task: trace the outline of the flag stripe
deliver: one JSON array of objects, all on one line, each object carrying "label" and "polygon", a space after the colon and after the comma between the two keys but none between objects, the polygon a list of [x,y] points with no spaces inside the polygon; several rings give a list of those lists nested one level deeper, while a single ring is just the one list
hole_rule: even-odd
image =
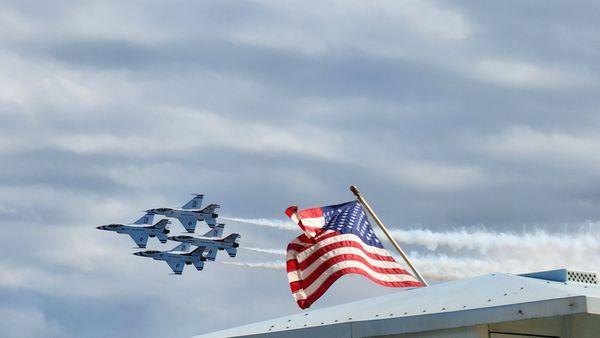
[{"label": "flag stripe", "polygon": [[387,250],[365,245],[364,244],[359,237],[353,234],[341,234],[332,233],[325,236],[319,236],[319,239],[313,244],[319,244],[307,247],[298,252],[297,258],[300,262],[304,260],[315,252],[323,247],[340,242],[352,242],[357,244],[363,248],[367,252],[374,257],[381,257],[381,259],[392,258],[392,257]]},{"label": "flag stripe", "polygon": [[338,265],[343,266],[347,264],[355,266],[360,266],[375,278],[382,280],[394,281],[403,280],[407,278],[414,280],[414,277],[408,275],[406,271],[399,266],[392,268],[382,268],[373,266],[363,258],[357,255],[353,255],[339,255],[330,259],[329,259],[322,264],[315,267],[313,273],[307,274],[301,271],[302,281],[302,286],[308,293],[313,284],[318,281],[320,277],[327,274]]},{"label": "flag stripe", "polygon": [[333,206],[300,210],[294,206],[287,209],[286,214],[297,223],[304,233],[293,240],[288,244],[286,265],[290,287],[293,297],[301,308],[307,308],[315,301],[340,277],[346,274],[356,274],[361,275],[378,284],[391,287],[412,287],[423,286],[420,282],[406,271],[381,244],[370,225],[361,205],[357,201],[353,201]]},{"label": "flag stripe", "polygon": [[[402,269],[403,273],[407,272],[393,259],[385,261],[374,259],[371,257],[360,248],[354,247],[343,247],[333,249],[325,253],[319,257],[319,261],[315,264],[303,264],[306,262],[300,262],[296,260],[297,263],[296,268],[302,269],[302,276],[308,276],[319,266],[328,263],[327,261],[332,258],[343,254],[348,259],[354,259],[358,257],[362,260],[366,262],[375,269]],[[290,266],[291,269],[294,266]]]},{"label": "flag stripe", "polygon": [[379,280],[373,277],[366,271],[362,269],[354,267],[349,267],[347,268],[341,269],[330,274],[320,285],[314,292],[306,296],[306,292],[302,292],[301,298],[299,299],[295,297],[299,306],[303,309],[307,308],[315,301],[323,295],[336,280],[346,274],[356,274],[361,275],[380,285],[391,287],[418,287],[423,285],[417,281],[412,281],[392,282]]}]

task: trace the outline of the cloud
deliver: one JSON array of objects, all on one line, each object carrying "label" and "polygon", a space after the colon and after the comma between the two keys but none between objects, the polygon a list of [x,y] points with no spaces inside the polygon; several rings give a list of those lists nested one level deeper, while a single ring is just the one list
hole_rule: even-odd
[{"label": "cloud", "polygon": [[600,145],[600,139],[594,133],[590,133],[586,131],[575,134],[566,132],[538,130],[534,128],[526,126],[515,126],[496,135],[490,136],[485,146],[494,153],[500,156],[530,161],[533,157],[538,161],[543,161],[547,163],[570,163],[569,168],[573,168],[573,164],[576,164],[587,167],[598,168],[600,163],[595,155],[596,151]]},{"label": "cloud", "polygon": [[[243,29],[233,31],[229,33],[236,40],[244,43],[280,49],[289,49],[315,56],[345,49],[351,49],[383,56],[394,56],[405,55],[406,51],[397,44],[413,42],[406,38],[413,34],[422,39],[441,40],[463,40],[469,36],[471,29],[467,21],[460,13],[449,8],[444,8],[433,2],[427,1],[409,1],[392,2],[386,1],[377,1],[367,4],[357,1],[328,1],[321,3],[319,9],[299,6],[299,3],[288,3],[270,2],[264,6],[260,22],[251,21],[252,25],[245,25]],[[332,17],[345,17],[343,21],[331,21]],[[302,23],[319,23],[318,30],[316,25],[299,24]],[[369,29],[365,30],[363,24],[369,22]],[[268,29],[277,24],[278,30]]]},{"label": "cloud", "polygon": [[517,88],[524,88],[557,89],[589,85],[593,83],[588,72],[570,69],[567,67],[546,67],[531,63],[508,60],[481,60],[475,66],[475,73],[481,80],[499,85]]},{"label": "cloud", "polygon": [[[300,2],[182,3],[141,1],[89,3],[73,0],[48,3],[5,1],[0,6],[0,189],[1,261],[0,290],[4,312],[0,325],[32,317],[32,337],[44,329],[57,336],[76,337],[186,336],[296,312],[282,266],[282,250],[300,230],[281,213],[288,205],[313,206],[341,202],[352,198],[347,186],[357,184],[385,222],[389,223],[426,276],[433,278],[457,278],[498,270],[517,272],[553,267],[556,262],[584,269],[598,269],[585,253],[596,254],[593,231],[586,230],[585,220],[600,220],[597,150],[598,118],[598,24],[589,6],[552,3],[541,12],[536,4],[520,3],[510,8],[494,3],[448,3],[433,1],[325,1],[316,6]],[[202,272],[186,270],[183,276],[170,276],[168,265],[130,255],[135,250],[129,237],[94,230],[95,225],[136,220],[146,208],[182,205],[192,192],[206,193],[206,202],[222,204],[221,214],[228,215],[226,231],[243,235],[238,257],[219,256],[217,264],[207,264]],[[349,279],[336,285],[335,296],[324,298],[317,308],[389,292],[361,279]],[[206,308],[207,302],[235,302],[242,307]],[[151,240],[152,249],[171,249]],[[242,286],[252,281],[252,293]],[[184,230],[175,222],[172,231]]]},{"label": "cloud", "polygon": [[44,336],[45,337],[61,337],[65,335],[65,333],[58,323],[52,321],[47,318],[45,314],[36,309],[24,308],[11,308],[0,306],[0,315],[3,319],[0,323],[0,328],[3,332],[3,336],[7,338],[31,338]]},{"label": "cloud", "polygon": [[484,180],[484,175],[478,168],[470,166],[462,165],[427,163],[407,163],[398,165],[395,171],[395,176],[397,176],[399,181],[405,184],[420,187],[434,189],[448,189],[452,190],[472,187],[481,184]]}]

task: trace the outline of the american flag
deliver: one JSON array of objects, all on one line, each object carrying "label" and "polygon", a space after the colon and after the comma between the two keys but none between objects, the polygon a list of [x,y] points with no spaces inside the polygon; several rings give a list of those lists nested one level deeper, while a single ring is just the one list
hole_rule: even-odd
[{"label": "american flag", "polygon": [[352,201],[341,204],[301,210],[294,206],[288,208],[285,213],[300,226],[304,233],[290,242],[287,248],[287,273],[292,294],[301,309],[307,308],[325,293],[328,288],[340,277],[347,274],[360,274],[378,284],[390,287],[418,287],[424,285],[400,266],[384,247],[374,232],[362,207],[358,201]]}]

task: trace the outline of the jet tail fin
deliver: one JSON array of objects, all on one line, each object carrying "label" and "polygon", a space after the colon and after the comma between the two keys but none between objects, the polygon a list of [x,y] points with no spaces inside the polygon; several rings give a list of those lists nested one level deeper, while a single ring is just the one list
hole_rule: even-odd
[{"label": "jet tail fin", "polygon": [[156,223],[153,227],[154,228],[158,230],[159,230],[156,234],[157,237],[160,242],[164,244],[168,241],[167,235],[170,231],[171,230],[167,229],[167,225],[171,223],[168,219],[163,219]]},{"label": "jet tail fin", "polygon": [[199,209],[201,206],[204,194],[194,194],[195,196],[194,198],[182,206],[182,209]]},{"label": "jet tail fin", "polygon": [[205,246],[199,246],[191,252],[190,253],[191,256],[195,256],[203,258],[203,254],[206,248]]},{"label": "jet tail fin", "polygon": [[171,223],[170,220],[166,219],[165,219],[160,220],[160,221],[153,225],[153,228],[160,229],[165,229],[167,225]]},{"label": "jet tail fin", "polygon": [[223,239],[224,242],[227,243],[235,243],[240,237],[241,239],[241,235],[234,233],[235,234],[231,234]]},{"label": "jet tail fin", "polygon": [[216,219],[219,215],[215,213],[216,209],[220,208],[220,206],[216,204],[211,204],[209,205],[200,211],[205,215],[203,217],[206,223],[212,228],[217,225],[216,224]]},{"label": "jet tail fin", "polygon": [[211,204],[201,210],[201,212],[206,213],[214,213],[216,209],[220,208],[220,205],[216,204]]},{"label": "jet tail fin", "polygon": [[148,224],[148,225],[152,224],[154,218],[154,214],[152,213],[147,213],[139,219],[137,220],[133,223],[132,224],[142,225],[143,224]]},{"label": "jet tail fin", "polygon": [[202,236],[203,237],[221,237],[224,229],[225,224],[221,223],[219,223],[212,227],[213,228]]}]

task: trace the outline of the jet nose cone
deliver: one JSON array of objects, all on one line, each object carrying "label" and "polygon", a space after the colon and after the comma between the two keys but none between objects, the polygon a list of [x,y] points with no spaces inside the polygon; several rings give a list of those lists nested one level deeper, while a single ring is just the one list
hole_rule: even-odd
[{"label": "jet nose cone", "polygon": [[97,226],[96,229],[102,230],[106,230],[105,226],[104,225],[102,226]]},{"label": "jet nose cone", "polygon": [[139,256],[143,256],[143,252],[137,252],[133,253],[133,255]]},{"label": "jet nose cone", "polygon": [[177,236],[168,236],[167,238],[170,240],[175,241],[177,240]]}]

